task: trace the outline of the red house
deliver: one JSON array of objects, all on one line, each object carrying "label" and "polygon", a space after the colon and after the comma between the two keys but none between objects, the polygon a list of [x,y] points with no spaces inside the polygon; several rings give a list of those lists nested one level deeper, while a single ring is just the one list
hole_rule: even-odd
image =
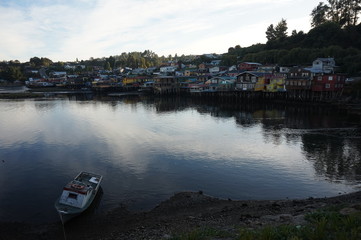
[{"label": "red house", "polygon": [[247,71],[254,71],[258,69],[258,67],[262,66],[262,64],[253,62],[243,62],[238,65],[238,69],[240,70]]},{"label": "red house", "polygon": [[318,75],[313,77],[312,86],[312,91],[320,92],[322,91],[323,92],[327,91],[327,92],[331,91],[335,92],[340,91],[343,89],[345,82],[345,77],[344,75],[334,74],[327,74],[323,75]]}]

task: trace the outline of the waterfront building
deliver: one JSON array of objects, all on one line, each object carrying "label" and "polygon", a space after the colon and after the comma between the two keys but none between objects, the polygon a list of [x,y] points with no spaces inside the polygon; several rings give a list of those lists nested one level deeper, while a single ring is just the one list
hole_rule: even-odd
[{"label": "waterfront building", "polygon": [[154,93],[163,95],[161,94],[179,93],[180,91],[180,86],[178,78],[177,78],[174,76],[158,76],[154,78]]},{"label": "waterfront building", "polygon": [[345,77],[344,75],[336,74],[326,74],[322,75],[314,76],[312,83],[312,91],[317,92],[338,92],[342,91],[343,88],[345,83]]},{"label": "waterfront building", "polygon": [[262,64],[253,62],[243,62],[239,64],[238,67],[239,70],[248,71],[256,71],[261,65],[262,67]]},{"label": "waterfront building", "polygon": [[237,75],[236,80],[235,88],[236,90],[245,91],[254,91],[256,86],[256,84],[259,80],[260,77],[264,77],[266,73],[262,73],[256,72],[247,71]]},{"label": "waterfront building", "polygon": [[310,90],[311,88],[311,81],[314,75],[311,71],[301,67],[292,67],[294,68],[290,68],[289,72],[287,73],[286,84],[286,89],[287,91],[298,90]]}]

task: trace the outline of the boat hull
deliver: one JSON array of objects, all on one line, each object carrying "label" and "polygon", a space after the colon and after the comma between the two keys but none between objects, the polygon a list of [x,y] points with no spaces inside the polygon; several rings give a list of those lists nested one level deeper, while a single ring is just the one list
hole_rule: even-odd
[{"label": "boat hull", "polygon": [[[89,208],[92,204],[98,193],[101,189],[100,187],[100,183],[102,179],[102,176],[94,174],[89,173],[85,173],[87,177],[84,181],[84,172],[82,172],[71,182],[65,187],[62,196],[57,199],[55,203],[55,207],[60,217],[62,223],[64,224],[75,217],[79,216]],[[79,194],[77,195],[85,194],[80,191],[76,189],[73,189],[68,186],[73,185],[78,185],[73,183],[75,181],[78,183],[85,184],[89,187],[91,191],[90,195],[80,207],[68,202],[64,202],[64,197],[65,195],[69,196]],[[98,180],[96,183],[91,180],[95,178]],[[82,180],[83,182],[79,181]]]}]

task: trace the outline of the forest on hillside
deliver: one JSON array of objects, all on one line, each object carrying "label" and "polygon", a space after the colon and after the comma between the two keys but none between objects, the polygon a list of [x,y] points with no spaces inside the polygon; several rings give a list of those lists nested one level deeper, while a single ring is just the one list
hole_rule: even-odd
[{"label": "forest on hillside", "polygon": [[340,71],[352,75],[359,75],[361,71],[361,24],[354,26],[348,26],[343,28],[338,24],[334,22],[326,22],[312,29],[306,34],[301,31],[295,32],[290,36],[278,39],[268,40],[266,44],[257,44],[244,48],[237,46],[229,48],[228,53],[222,55],[223,64],[228,65],[236,64],[238,62],[247,62],[245,61],[258,62],[264,64],[275,64],[285,66],[293,66],[297,65],[306,66],[311,64],[316,58],[325,57],[333,57],[340,68]]},{"label": "forest on hillside", "polygon": [[359,17],[361,10],[361,0],[329,0],[325,3],[321,1],[313,10],[310,14],[312,29],[307,33],[295,30],[288,36],[287,20],[283,19],[275,26],[272,24],[267,28],[265,33],[268,40],[266,44],[257,44],[243,48],[239,46],[230,47],[227,53],[222,56],[223,64],[228,65],[247,61],[258,62],[264,64],[274,64],[290,66],[299,65],[310,65],[315,58],[326,57],[333,57],[339,67],[339,71],[352,76],[361,74],[361,24],[358,24]]}]

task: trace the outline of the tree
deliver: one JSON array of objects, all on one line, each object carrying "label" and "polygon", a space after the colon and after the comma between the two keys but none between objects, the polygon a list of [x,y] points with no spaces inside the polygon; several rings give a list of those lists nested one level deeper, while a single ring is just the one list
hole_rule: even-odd
[{"label": "tree", "polygon": [[275,28],[275,33],[276,39],[283,39],[287,37],[287,29],[288,29],[286,20],[284,19],[282,19],[277,25]]},{"label": "tree", "polygon": [[225,66],[229,66],[236,65],[237,63],[237,56],[233,55],[226,54],[222,56],[221,60],[221,64]]},{"label": "tree", "polygon": [[0,72],[0,78],[2,78],[9,81],[13,82],[17,80],[22,80],[24,76],[23,75],[21,70],[20,67],[13,66],[9,66],[5,68],[5,70]]},{"label": "tree", "polygon": [[48,67],[54,63],[50,60],[51,59],[46,58],[41,58],[41,66]]},{"label": "tree", "polygon": [[284,19],[282,19],[274,28],[274,25],[273,24],[269,25],[266,31],[266,37],[268,41],[281,40],[286,38],[287,36],[287,29],[288,29],[286,20]]},{"label": "tree", "polygon": [[276,40],[276,36],[275,31],[273,24],[272,24],[268,26],[266,32],[266,37],[268,41]]},{"label": "tree", "polygon": [[34,67],[40,67],[41,65],[41,59],[38,57],[32,57],[34,58],[30,58],[30,64]]},{"label": "tree", "polygon": [[104,65],[104,69],[107,70],[111,70],[111,66],[109,62],[107,60]]},{"label": "tree", "polygon": [[311,25],[312,27],[316,27],[326,22],[327,20],[326,12],[327,13],[329,9],[329,6],[324,4],[323,2],[320,2],[317,7],[314,8],[311,13],[311,17],[312,17],[311,21]]},{"label": "tree", "polygon": [[311,15],[311,26],[314,27],[318,26],[328,21],[338,23],[341,27],[355,25],[357,24],[361,10],[361,0],[328,0],[328,4],[320,2],[317,7],[312,10]]}]

